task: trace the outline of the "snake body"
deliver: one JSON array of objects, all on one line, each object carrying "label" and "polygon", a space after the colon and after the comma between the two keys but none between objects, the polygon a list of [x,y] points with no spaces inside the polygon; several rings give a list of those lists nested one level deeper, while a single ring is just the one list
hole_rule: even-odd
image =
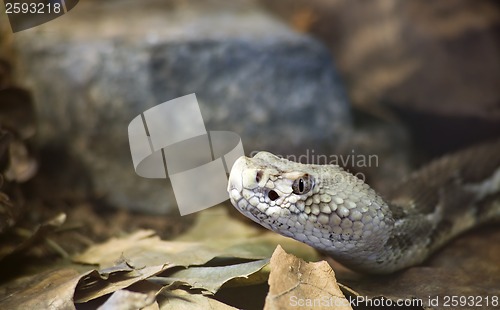
[{"label": "snake body", "polygon": [[471,228],[500,217],[500,141],[468,149],[439,159],[412,174],[396,186],[394,191],[382,197],[363,181],[336,165],[324,165],[302,164],[284,159],[267,152],[259,152],[252,158],[242,156],[234,164],[230,174],[228,189],[231,203],[243,214],[264,227],[307,244],[327,254],[353,270],[369,273],[389,273],[421,263],[430,255],[455,236]]}]

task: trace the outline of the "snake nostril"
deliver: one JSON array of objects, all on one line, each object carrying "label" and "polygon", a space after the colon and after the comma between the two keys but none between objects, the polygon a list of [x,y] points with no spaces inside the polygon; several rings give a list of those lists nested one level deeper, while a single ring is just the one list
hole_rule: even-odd
[{"label": "snake nostril", "polygon": [[272,199],[270,200],[274,201],[279,198],[279,196],[274,190],[270,190],[272,191],[269,191],[268,195],[269,199]]},{"label": "snake nostril", "polygon": [[259,183],[262,177],[263,173],[260,169],[259,171],[257,171],[255,179],[257,183]]}]

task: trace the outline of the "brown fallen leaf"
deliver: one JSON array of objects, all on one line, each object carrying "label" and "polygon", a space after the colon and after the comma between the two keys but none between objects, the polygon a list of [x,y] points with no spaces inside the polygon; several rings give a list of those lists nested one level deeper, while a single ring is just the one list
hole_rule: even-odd
[{"label": "brown fallen leaf", "polygon": [[142,309],[145,307],[152,305],[155,301],[155,294],[153,293],[146,294],[142,293],[134,292],[126,290],[118,290],[113,293],[110,297],[104,304],[97,308],[99,310],[129,310]]},{"label": "brown fallen leaf", "polygon": [[[256,228],[239,222],[229,217],[226,210],[216,209],[204,213],[191,232],[183,236],[184,241],[163,241],[151,230],[141,230],[128,236],[111,239],[104,243],[89,247],[85,252],[73,258],[74,262],[100,266],[100,271],[83,268],[64,269],[57,270],[48,275],[42,273],[33,277],[30,282],[35,283],[36,293],[23,287],[3,289],[1,302],[10,307],[55,304],[74,309],[74,303],[82,304],[119,291],[107,304],[115,307],[124,300],[137,297],[144,302],[142,297],[154,294],[158,299],[149,304],[148,308],[189,307],[198,308],[208,306],[223,309],[232,308],[200,294],[200,287],[204,293],[214,294],[223,285],[245,286],[261,283],[267,279],[268,269],[264,270],[276,244],[282,244],[307,257],[317,257],[316,252],[307,246],[292,240]],[[40,227],[41,232],[61,224],[64,220],[64,214]],[[170,278],[171,285],[161,286],[153,281],[158,274]],[[202,232],[202,225],[206,229],[205,234],[213,237],[206,239],[198,238]],[[184,287],[189,286],[196,289],[188,292],[177,289],[179,285]],[[217,227],[227,227],[231,230],[221,234]],[[182,266],[188,268],[170,272],[171,267]],[[202,266],[211,260],[212,266]],[[63,279],[58,279],[59,273],[63,275]],[[128,291],[143,294],[134,295]],[[31,296],[27,300],[23,296]]]},{"label": "brown fallen leaf", "polygon": [[[281,236],[275,233],[258,229],[240,222],[228,216],[227,210],[218,208],[200,211],[199,219],[191,230],[177,240],[171,241],[161,240],[152,230],[140,230],[128,236],[121,238],[113,238],[104,243],[92,246],[83,253],[72,258],[75,262],[98,265],[102,268],[115,266],[117,261],[123,259],[136,268],[166,264],[172,266],[183,266],[202,265],[217,257],[257,260],[269,258],[279,243],[290,252],[312,260],[317,259],[317,253],[313,248],[292,239]],[[231,227],[231,231],[223,234],[218,233],[219,227]],[[209,236],[201,239],[200,235]]]},{"label": "brown fallen leaf", "polygon": [[191,294],[185,291],[180,289],[175,289],[177,290],[169,291],[166,293],[164,298],[158,298],[160,307],[160,310],[197,310],[201,309],[224,310],[235,310],[236,308],[227,305],[209,297],[199,294]]},{"label": "brown fallen leaf", "polygon": [[[11,257],[18,253],[25,251],[29,251],[32,246],[41,240],[42,240],[54,232],[58,228],[66,221],[66,214],[61,213],[53,218],[39,225],[35,228],[33,232],[27,231],[29,232],[18,230],[17,236],[11,237],[7,240],[15,242],[6,242],[2,244],[2,247],[0,247],[0,261],[8,257]],[[19,238],[19,237],[23,237],[22,242],[16,239],[15,237]]]},{"label": "brown fallen leaf", "polygon": [[245,223],[230,216],[227,209],[223,206],[208,209],[200,212],[192,228],[182,235],[175,239],[175,241],[202,241],[209,244],[219,242],[223,240],[238,240],[232,248],[228,249],[235,257],[244,258],[251,258],[258,255],[261,258],[269,258],[272,254],[279,243],[286,251],[310,261],[317,261],[319,258],[318,252],[310,246],[290,238],[282,236],[258,226]]},{"label": "brown fallen leaf", "polygon": [[264,230],[257,227],[248,225],[241,221],[229,216],[228,211],[225,207],[217,206],[202,211],[198,213],[194,223],[185,233],[175,238],[176,241],[209,241],[213,239],[224,239],[245,238],[257,235]]},{"label": "brown fallen leaf", "polygon": [[[195,289],[203,289],[214,295],[219,290],[222,285],[234,279],[248,278],[262,270],[270,261],[267,259],[226,266],[208,267],[193,267],[177,271],[165,277],[159,278],[157,279],[162,280],[163,284],[178,283],[183,283],[188,285]],[[257,283],[254,277],[253,281],[244,283],[247,285],[257,284],[265,281],[268,277],[260,277]]]},{"label": "brown fallen leaf", "polygon": [[265,309],[338,309],[352,309],[348,301],[340,289],[336,281],[334,272],[327,262],[308,263],[292,255],[287,254],[279,245],[271,257],[270,266],[271,271],[269,279],[269,293],[266,298]]},{"label": "brown fallen leaf", "polygon": [[100,297],[114,292],[149,278],[163,271],[169,267],[162,265],[158,265],[156,266],[150,266],[126,272],[118,271],[107,274],[101,274],[95,270],[89,272],[82,276],[75,290],[74,297],[74,301],[77,303],[83,303]]},{"label": "brown fallen leaf", "polygon": [[[183,241],[163,241],[151,230],[142,230],[121,238],[113,238],[103,243],[89,247],[85,252],[75,256],[73,260],[79,263],[99,265],[100,271],[95,270],[83,275],[76,289],[74,300],[79,303],[83,303],[142,282],[149,279],[158,284],[167,285],[160,289],[162,293],[169,292],[180,286],[188,286],[214,295],[224,283],[239,286],[251,285],[264,282],[267,278],[268,271],[263,269],[277,244],[282,244],[296,253],[307,257],[318,258],[315,250],[296,241],[247,225],[229,217],[225,209],[216,208],[201,213],[197,222],[192,229],[180,238]],[[171,272],[171,268],[180,266],[188,268]],[[210,261],[215,262],[217,266],[202,266]],[[255,260],[250,262],[242,262],[242,260]],[[220,227],[227,228],[222,233]],[[211,236],[205,239],[201,236]]]},{"label": "brown fallen leaf", "polygon": [[5,296],[0,302],[0,309],[75,309],[73,302],[73,296],[75,288],[80,278],[79,272],[73,269],[60,269],[42,273],[32,276],[19,279],[13,283],[9,283],[8,287],[0,295]]},{"label": "brown fallen leaf", "polygon": [[147,266],[154,266],[168,264],[172,267],[179,266],[203,265],[215,257],[232,257],[256,260],[266,258],[266,253],[261,253],[264,251],[253,251],[243,248],[248,247],[247,243],[248,239],[234,239],[216,240],[201,242],[165,241],[154,235],[154,231],[144,230],[140,230],[129,236],[122,238],[113,238],[102,244],[92,246],[83,253],[74,257],[74,261],[82,263],[98,265],[102,268],[114,267],[118,261],[124,260],[130,265],[136,268],[141,268]]}]

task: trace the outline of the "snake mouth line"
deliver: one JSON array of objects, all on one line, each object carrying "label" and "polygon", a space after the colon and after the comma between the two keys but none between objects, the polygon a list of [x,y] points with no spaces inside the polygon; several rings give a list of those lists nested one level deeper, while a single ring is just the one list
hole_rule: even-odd
[{"label": "snake mouth line", "polygon": [[[241,213],[252,220],[253,221],[266,228],[270,230],[274,230],[273,229],[267,222],[267,220],[271,217],[256,207],[255,207],[250,204],[242,198],[237,203],[233,203],[234,206],[238,206],[235,208]],[[232,203],[234,201],[232,197],[231,199]]]}]

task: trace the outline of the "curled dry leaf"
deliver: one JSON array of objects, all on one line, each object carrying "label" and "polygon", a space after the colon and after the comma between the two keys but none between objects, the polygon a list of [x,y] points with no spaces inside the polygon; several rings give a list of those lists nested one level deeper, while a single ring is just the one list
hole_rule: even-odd
[{"label": "curled dry leaf", "polygon": [[271,258],[270,265],[271,272],[269,279],[269,292],[266,298],[265,309],[338,309],[352,309],[349,302],[345,297],[338,285],[333,271],[327,262],[307,263],[301,259],[286,253],[279,245]]},{"label": "curled dry leaf", "polygon": [[110,273],[101,274],[95,270],[89,272],[82,276],[75,291],[74,300],[77,303],[83,303],[128,287],[143,280],[147,279],[165,270],[169,266],[151,266],[124,272],[122,271],[118,271]]},{"label": "curled dry leaf", "polygon": [[35,174],[38,168],[38,164],[36,160],[32,158],[26,145],[20,140],[13,140],[9,147],[9,153],[10,163],[8,168],[5,172],[5,179],[15,181],[20,183],[25,182],[32,178]]}]

